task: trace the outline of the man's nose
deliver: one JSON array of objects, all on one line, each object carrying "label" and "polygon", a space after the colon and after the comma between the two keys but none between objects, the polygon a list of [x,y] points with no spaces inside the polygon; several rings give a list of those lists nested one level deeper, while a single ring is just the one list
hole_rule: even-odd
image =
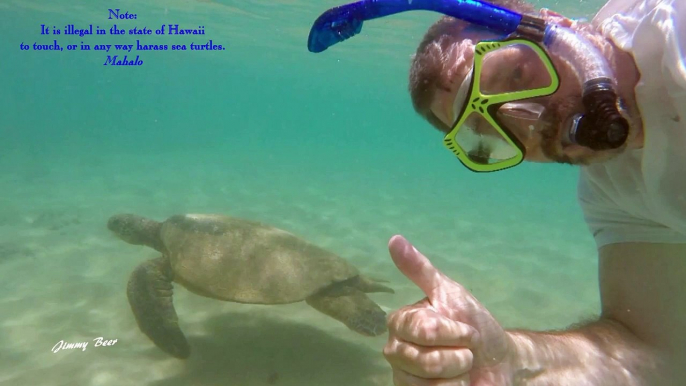
[{"label": "man's nose", "polygon": [[517,136],[520,141],[524,142],[531,137],[544,110],[541,105],[532,103],[506,103],[498,109],[497,116],[501,123],[514,134]]},{"label": "man's nose", "polygon": [[519,142],[525,143],[531,136],[534,127],[535,121],[524,119],[513,115],[505,114],[498,114],[498,118],[502,125],[510,131],[514,135],[521,141]]}]

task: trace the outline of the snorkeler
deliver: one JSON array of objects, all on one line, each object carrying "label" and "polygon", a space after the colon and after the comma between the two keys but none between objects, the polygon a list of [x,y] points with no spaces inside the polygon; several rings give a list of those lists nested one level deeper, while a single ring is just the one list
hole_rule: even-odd
[{"label": "snorkeler", "polygon": [[686,68],[686,3],[673,0],[610,0],[589,23],[573,21],[548,10],[535,11],[531,5],[518,0],[494,1],[502,7],[473,0],[364,0],[328,10],[313,25],[307,47],[316,53],[361,32],[363,21],[414,9],[431,10],[448,15],[432,25],[419,45],[410,69],[410,91],[414,110],[444,134],[443,143],[467,169],[476,172],[496,172],[511,168],[525,160],[580,165],[579,201],[598,248],[601,315],[597,320],[554,332],[505,330],[480,302],[462,286],[440,272],[402,236],[393,236],[388,247],[396,266],[426,294],[426,298],[389,315],[389,339],[383,353],[393,368],[394,385],[686,385],[686,259]]}]

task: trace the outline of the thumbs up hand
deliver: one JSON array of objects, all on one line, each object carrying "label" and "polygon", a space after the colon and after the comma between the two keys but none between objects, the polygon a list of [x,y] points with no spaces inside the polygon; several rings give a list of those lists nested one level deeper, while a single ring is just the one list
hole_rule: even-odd
[{"label": "thumbs up hand", "polygon": [[433,266],[429,260],[401,236],[394,236],[389,242],[389,250],[394,262],[401,272],[419,287],[426,296],[423,300],[394,312],[389,317],[389,339],[384,349],[384,355],[393,368],[393,378],[395,386],[482,386],[511,385],[513,377],[511,365],[515,353],[513,340],[486,309],[467,289],[453,281]]}]

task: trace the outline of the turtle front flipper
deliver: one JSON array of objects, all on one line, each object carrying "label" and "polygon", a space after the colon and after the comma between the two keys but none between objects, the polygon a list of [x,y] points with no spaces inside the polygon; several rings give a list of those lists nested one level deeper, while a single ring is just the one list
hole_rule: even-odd
[{"label": "turtle front flipper", "polygon": [[146,261],[135,268],[130,277],[127,288],[127,296],[138,325],[141,331],[149,337],[159,348],[173,356],[180,359],[188,358],[190,354],[190,347],[183,333],[178,326],[178,318],[172,302],[173,289],[172,282],[173,274],[168,260],[163,257]]},{"label": "turtle front flipper", "polygon": [[387,331],[386,313],[363,292],[355,288],[350,287],[343,293],[340,291],[323,291],[306,298],[306,303],[321,312],[343,323],[352,330],[366,336],[377,336]]}]

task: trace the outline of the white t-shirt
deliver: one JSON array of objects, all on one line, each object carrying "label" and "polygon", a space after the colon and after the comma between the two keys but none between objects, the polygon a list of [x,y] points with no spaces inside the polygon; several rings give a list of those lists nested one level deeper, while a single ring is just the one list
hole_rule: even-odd
[{"label": "white t-shirt", "polygon": [[578,190],[579,200],[589,227],[599,247],[612,243],[633,242],[686,243],[686,0],[610,0],[597,14],[592,23],[619,47],[633,55],[641,76],[635,91],[644,126],[645,143],[642,149],[629,151],[607,162],[581,167]]}]

